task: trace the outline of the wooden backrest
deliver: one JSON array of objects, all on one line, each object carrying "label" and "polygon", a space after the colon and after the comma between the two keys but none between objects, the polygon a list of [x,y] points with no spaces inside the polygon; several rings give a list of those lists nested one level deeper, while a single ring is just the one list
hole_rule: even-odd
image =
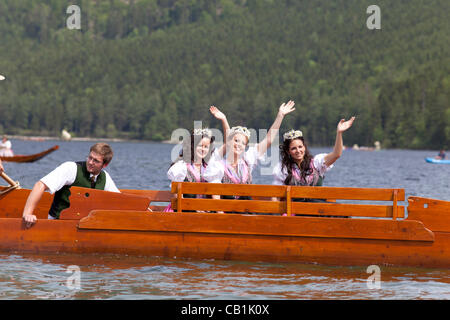
[{"label": "wooden backrest", "polygon": [[[382,218],[392,217],[393,219],[405,217],[405,206],[398,206],[398,201],[405,201],[405,193],[404,189],[366,188],[351,188],[329,187],[287,187],[291,198],[328,199],[335,199],[336,203],[297,202],[293,201],[290,203],[292,214],[324,215],[343,216],[377,217]],[[341,203],[344,200],[352,203]]]},{"label": "wooden backrest", "polygon": [[[177,197],[171,201],[175,212],[190,211],[213,211],[265,213],[295,215],[342,216],[378,217],[383,218],[391,217],[395,219],[405,217],[405,208],[397,203],[406,199],[404,189],[357,188],[322,187],[279,186],[271,185],[220,184],[202,183],[174,182],[170,191]],[[198,198],[183,198],[182,194],[249,196],[253,200],[234,200]],[[326,202],[299,202],[295,200],[303,198],[312,199],[333,199]],[[278,198],[274,201],[268,200],[273,197]],[[267,200],[259,200],[263,198]]]},{"label": "wooden backrest", "polygon": [[282,201],[260,200],[253,199],[251,200],[206,199],[192,198],[183,198],[181,194],[210,195],[223,195],[234,196],[255,197],[255,198],[271,196],[276,197],[281,197],[285,195],[285,187],[272,185],[217,184],[213,183],[195,183],[183,182],[181,183],[173,182],[171,191],[177,197],[172,200],[172,207],[176,212],[189,211],[213,211],[236,212],[269,213],[281,214],[286,211],[286,203]]}]

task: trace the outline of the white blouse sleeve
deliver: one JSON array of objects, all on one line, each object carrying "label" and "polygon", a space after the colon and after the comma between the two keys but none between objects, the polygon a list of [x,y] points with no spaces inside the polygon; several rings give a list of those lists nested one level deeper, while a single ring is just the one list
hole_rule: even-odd
[{"label": "white blouse sleeve", "polygon": [[328,154],[324,153],[322,153],[315,156],[313,161],[314,165],[314,166],[318,171],[320,175],[324,175],[329,169],[333,168],[333,164],[329,166],[328,167],[325,163],[325,156]]},{"label": "white blouse sleeve", "polygon": [[286,173],[282,171],[281,167],[282,167],[281,163],[280,162],[274,167],[273,172],[273,180],[272,184],[275,185],[283,185],[287,175]]},{"label": "white blouse sleeve", "polygon": [[77,171],[77,166],[75,162],[68,161],[63,163],[41,179],[39,180],[45,184],[51,194],[53,194],[60,189],[66,185],[72,185],[76,179]]},{"label": "white blouse sleeve", "polygon": [[178,161],[170,167],[167,173],[167,176],[170,181],[175,182],[183,182],[185,179],[187,175],[187,170],[186,163],[183,161]]},{"label": "white blouse sleeve", "polygon": [[248,149],[245,153],[244,156],[245,161],[252,167],[256,166],[259,163],[257,162],[265,161],[265,154],[263,155],[259,155],[258,149],[258,145],[256,144]]},{"label": "white blouse sleeve", "polygon": [[222,163],[223,159],[219,154],[217,150],[212,154],[212,155],[203,176],[205,180],[211,183],[221,183],[224,175],[224,167]]},{"label": "white blouse sleeve", "polygon": [[107,191],[120,193],[120,191],[117,187],[109,174],[105,171],[104,171],[106,176],[106,180],[104,190]]}]

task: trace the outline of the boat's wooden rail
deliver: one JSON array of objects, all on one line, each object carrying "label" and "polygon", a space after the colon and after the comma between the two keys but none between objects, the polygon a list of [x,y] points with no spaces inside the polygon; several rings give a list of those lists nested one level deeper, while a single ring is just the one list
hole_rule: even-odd
[{"label": "boat's wooden rail", "polygon": [[[352,216],[363,217],[391,218],[395,220],[405,216],[405,206],[397,204],[405,199],[405,189],[361,188],[315,187],[260,185],[246,185],[180,182],[173,182],[171,192],[177,196],[172,199],[172,206],[175,212],[192,211],[216,211],[240,213],[286,214],[287,216],[300,215],[346,217]],[[251,197],[247,200],[199,198],[185,198],[182,194],[205,195],[221,195]],[[299,202],[295,199],[329,199],[325,202]]]}]

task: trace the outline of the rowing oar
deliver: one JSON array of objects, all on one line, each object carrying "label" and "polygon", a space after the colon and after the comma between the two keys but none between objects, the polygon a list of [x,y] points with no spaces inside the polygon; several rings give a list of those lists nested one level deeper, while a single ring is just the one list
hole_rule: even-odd
[{"label": "rowing oar", "polygon": [[0,194],[3,194],[15,189],[20,189],[20,185],[18,181],[15,181],[10,178],[5,172],[1,172],[0,175],[8,184],[9,182],[10,187],[1,191]]}]

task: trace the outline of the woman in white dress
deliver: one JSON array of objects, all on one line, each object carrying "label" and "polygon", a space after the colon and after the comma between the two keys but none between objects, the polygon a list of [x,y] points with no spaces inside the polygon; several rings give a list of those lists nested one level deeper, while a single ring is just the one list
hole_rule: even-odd
[{"label": "woman in white dress", "polygon": [[[283,119],[285,116],[295,110],[293,100],[281,105],[275,120],[265,138],[259,143],[251,147],[246,150],[250,137],[250,131],[245,127],[240,126],[229,128],[225,115],[212,105],[210,111],[217,119],[221,120],[224,128],[226,139],[226,143],[221,147],[215,151],[208,167],[204,175],[205,179],[209,182],[214,183],[252,184],[252,171],[264,157],[265,153],[272,143],[277,134]],[[235,197],[228,197],[224,196],[223,198],[237,198]],[[213,197],[218,199],[218,196]]]},{"label": "woman in white dress", "polygon": [[308,186],[321,186],[326,172],[333,167],[336,160],[342,155],[343,149],[343,141],[342,134],[352,126],[355,116],[348,120],[341,119],[337,126],[337,130],[335,144],[331,153],[322,153],[315,156],[311,155],[305,142],[302,132],[298,130],[291,130],[283,135],[283,143],[280,147],[280,158],[281,162],[274,168],[273,175],[274,179],[272,184],[279,185]]},{"label": "woman in white dress", "polygon": [[172,182],[207,182],[204,178],[204,173],[207,167],[210,156],[211,155],[210,150],[214,141],[214,137],[209,129],[195,129],[188,140],[183,141],[183,148],[178,159],[173,163],[171,165],[167,173],[168,179]]}]

